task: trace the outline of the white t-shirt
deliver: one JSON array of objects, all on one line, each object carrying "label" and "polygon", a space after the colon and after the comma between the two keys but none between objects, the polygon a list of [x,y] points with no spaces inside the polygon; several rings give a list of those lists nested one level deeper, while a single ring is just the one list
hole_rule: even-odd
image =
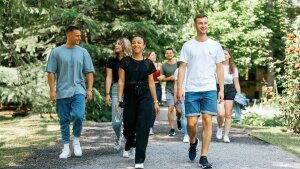
[{"label": "white t-shirt", "polygon": [[[236,78],[240,77],[238,75],[238,70],[235,66],[234,71],[234,73],[232,74],[229,73],[229,65],[225,65],[227,66],[223,66],[224,70],[224,84],[232,84],[234,83],[233,79]],[[218,80],[217,78],[217,82],[218,84]]]},{"label": "white t-shirt", "polygon": [[[187,78],[186,74],[182,85],[183,94],[184,92],[185,94],[186,80],[186,76]],[[176,82],[178,79],[178,68],[177,68],[174,73],[174,78]]]},{"label": "white t-shirt", "polygon": [[188,92],[196,92],[209,91],[216,90],[216,78],[215,76],[216,64],[221,62],[225,60],[224,52],[219,42],[209,39],[203,42],[200,42],[195,39],[193,39],[186,42],[183,46],[181,52],[179,61],[187,63],[187,81],[185,91]]}]

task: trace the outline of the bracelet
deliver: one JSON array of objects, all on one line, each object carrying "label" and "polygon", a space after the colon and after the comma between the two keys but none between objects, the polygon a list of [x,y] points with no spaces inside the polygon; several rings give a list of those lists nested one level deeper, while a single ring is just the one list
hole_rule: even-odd
[{"label": "bracelet", "polygon": [[92,92],[92,89],[88,90],[86,90]]},{"label": "bracelet", "polygon": [[152,103],[160,103],[158,102],[160,101],[156,100]]},{"label": "bracelet", "polygon": [[110,95],[110,93],[106,93],[106,95]]}]

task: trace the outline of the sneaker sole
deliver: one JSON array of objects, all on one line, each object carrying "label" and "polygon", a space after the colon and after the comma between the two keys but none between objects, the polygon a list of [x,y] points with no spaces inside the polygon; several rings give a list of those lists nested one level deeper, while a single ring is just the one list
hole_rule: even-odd
[{"label": "sneaker sole", "polygon": [[198,165],[203,169],[212,169],[213,167],[214,166],[207,167],[200,164]]},{"label": "sneaker sole", "polygon": [[71,154],[70,154],[65,158],[58,157],[60,158],[58,159],[67,159],[71,157]]}]

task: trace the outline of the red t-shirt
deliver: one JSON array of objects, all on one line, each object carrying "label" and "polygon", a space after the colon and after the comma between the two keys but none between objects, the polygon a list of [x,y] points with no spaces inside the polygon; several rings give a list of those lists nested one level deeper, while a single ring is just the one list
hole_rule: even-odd
[{"label": "red t-shirt", "polygon": [[160,75],[160,71],[158,68],[153,74],[154,83],[155,82],[159,82],[159,80],[157,79]]}]

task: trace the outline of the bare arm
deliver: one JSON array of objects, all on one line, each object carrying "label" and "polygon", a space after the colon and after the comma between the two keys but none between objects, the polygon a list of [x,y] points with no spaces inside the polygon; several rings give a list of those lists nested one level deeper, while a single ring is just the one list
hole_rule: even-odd
[{"label": "bare arm", "polygon": [[112,69],[108,68],[106,68],[106,85],[105,87],[106,91],[106,95],[105,99],[106,98],[105,100],[107,105],[110,105],[111,103],[111,98],[109,93],[110,93],[111,86],[112,80]]},{"label": "bare arm", "polygon": [[224,70],[223,65],[220,61],[220,63],[217,63],[216,66],[217,75],[220,89],[218,96],[218,102],[221,103],[223,101],[224,97]]},{"label": "bare arm", "polygon": [[151,95],[153,99],[155,105],[155,109],[156,115],[159,115],[159,104],[157,98],[155,85],[153,77],[153,74],[149,74],[151,75],[148,75],[148,83]]},{"label": "bare arm", "polygon": [[166,82],[167,81],[174,81],[175,80],[173,75],[168,77],[167,78],[164,72],[163,66],[161,65],[160,67],[161,73],[159,77],[157,79],[160,81]]},{"label": "bare arm", "polygon": [[240,83],[239,82],[239,78],[237,77],[238,78],[234,78],[234,85],[237,92],[237,93],[241,93]]},{"label": "bare arm", "polygon": [[48,76],[48,82],[50,89],[50,97],[51,101],[56,101],[56,97],[55,82],[55,75],[54,73],[50,73],[49,71]]},{"label": "bare arm", "polygon": [[94,74],[91,72],[87,73],[86,72],[87,86],[88,86],[87,89],[87,101],[91,101],[92,99],[92,91],[94,79]]},{"label": "bare arm", "polygon": [[162,76],[161,81],[165,81],[163,82],[170,81],[174,81],[175,79],[173,75],[168,77],[167,78],[164,74],[163,77]]},{"label": "bare arm", "polygon": [[186,69],[186,65],[188,65],[184,62],[182,62],[179,67],[178,69],[178,73],[177,88],[177,101],[178,99],[179,103],[182,103],[183,101],[184,94],[182,89],[182,85],[185,77]]}]

